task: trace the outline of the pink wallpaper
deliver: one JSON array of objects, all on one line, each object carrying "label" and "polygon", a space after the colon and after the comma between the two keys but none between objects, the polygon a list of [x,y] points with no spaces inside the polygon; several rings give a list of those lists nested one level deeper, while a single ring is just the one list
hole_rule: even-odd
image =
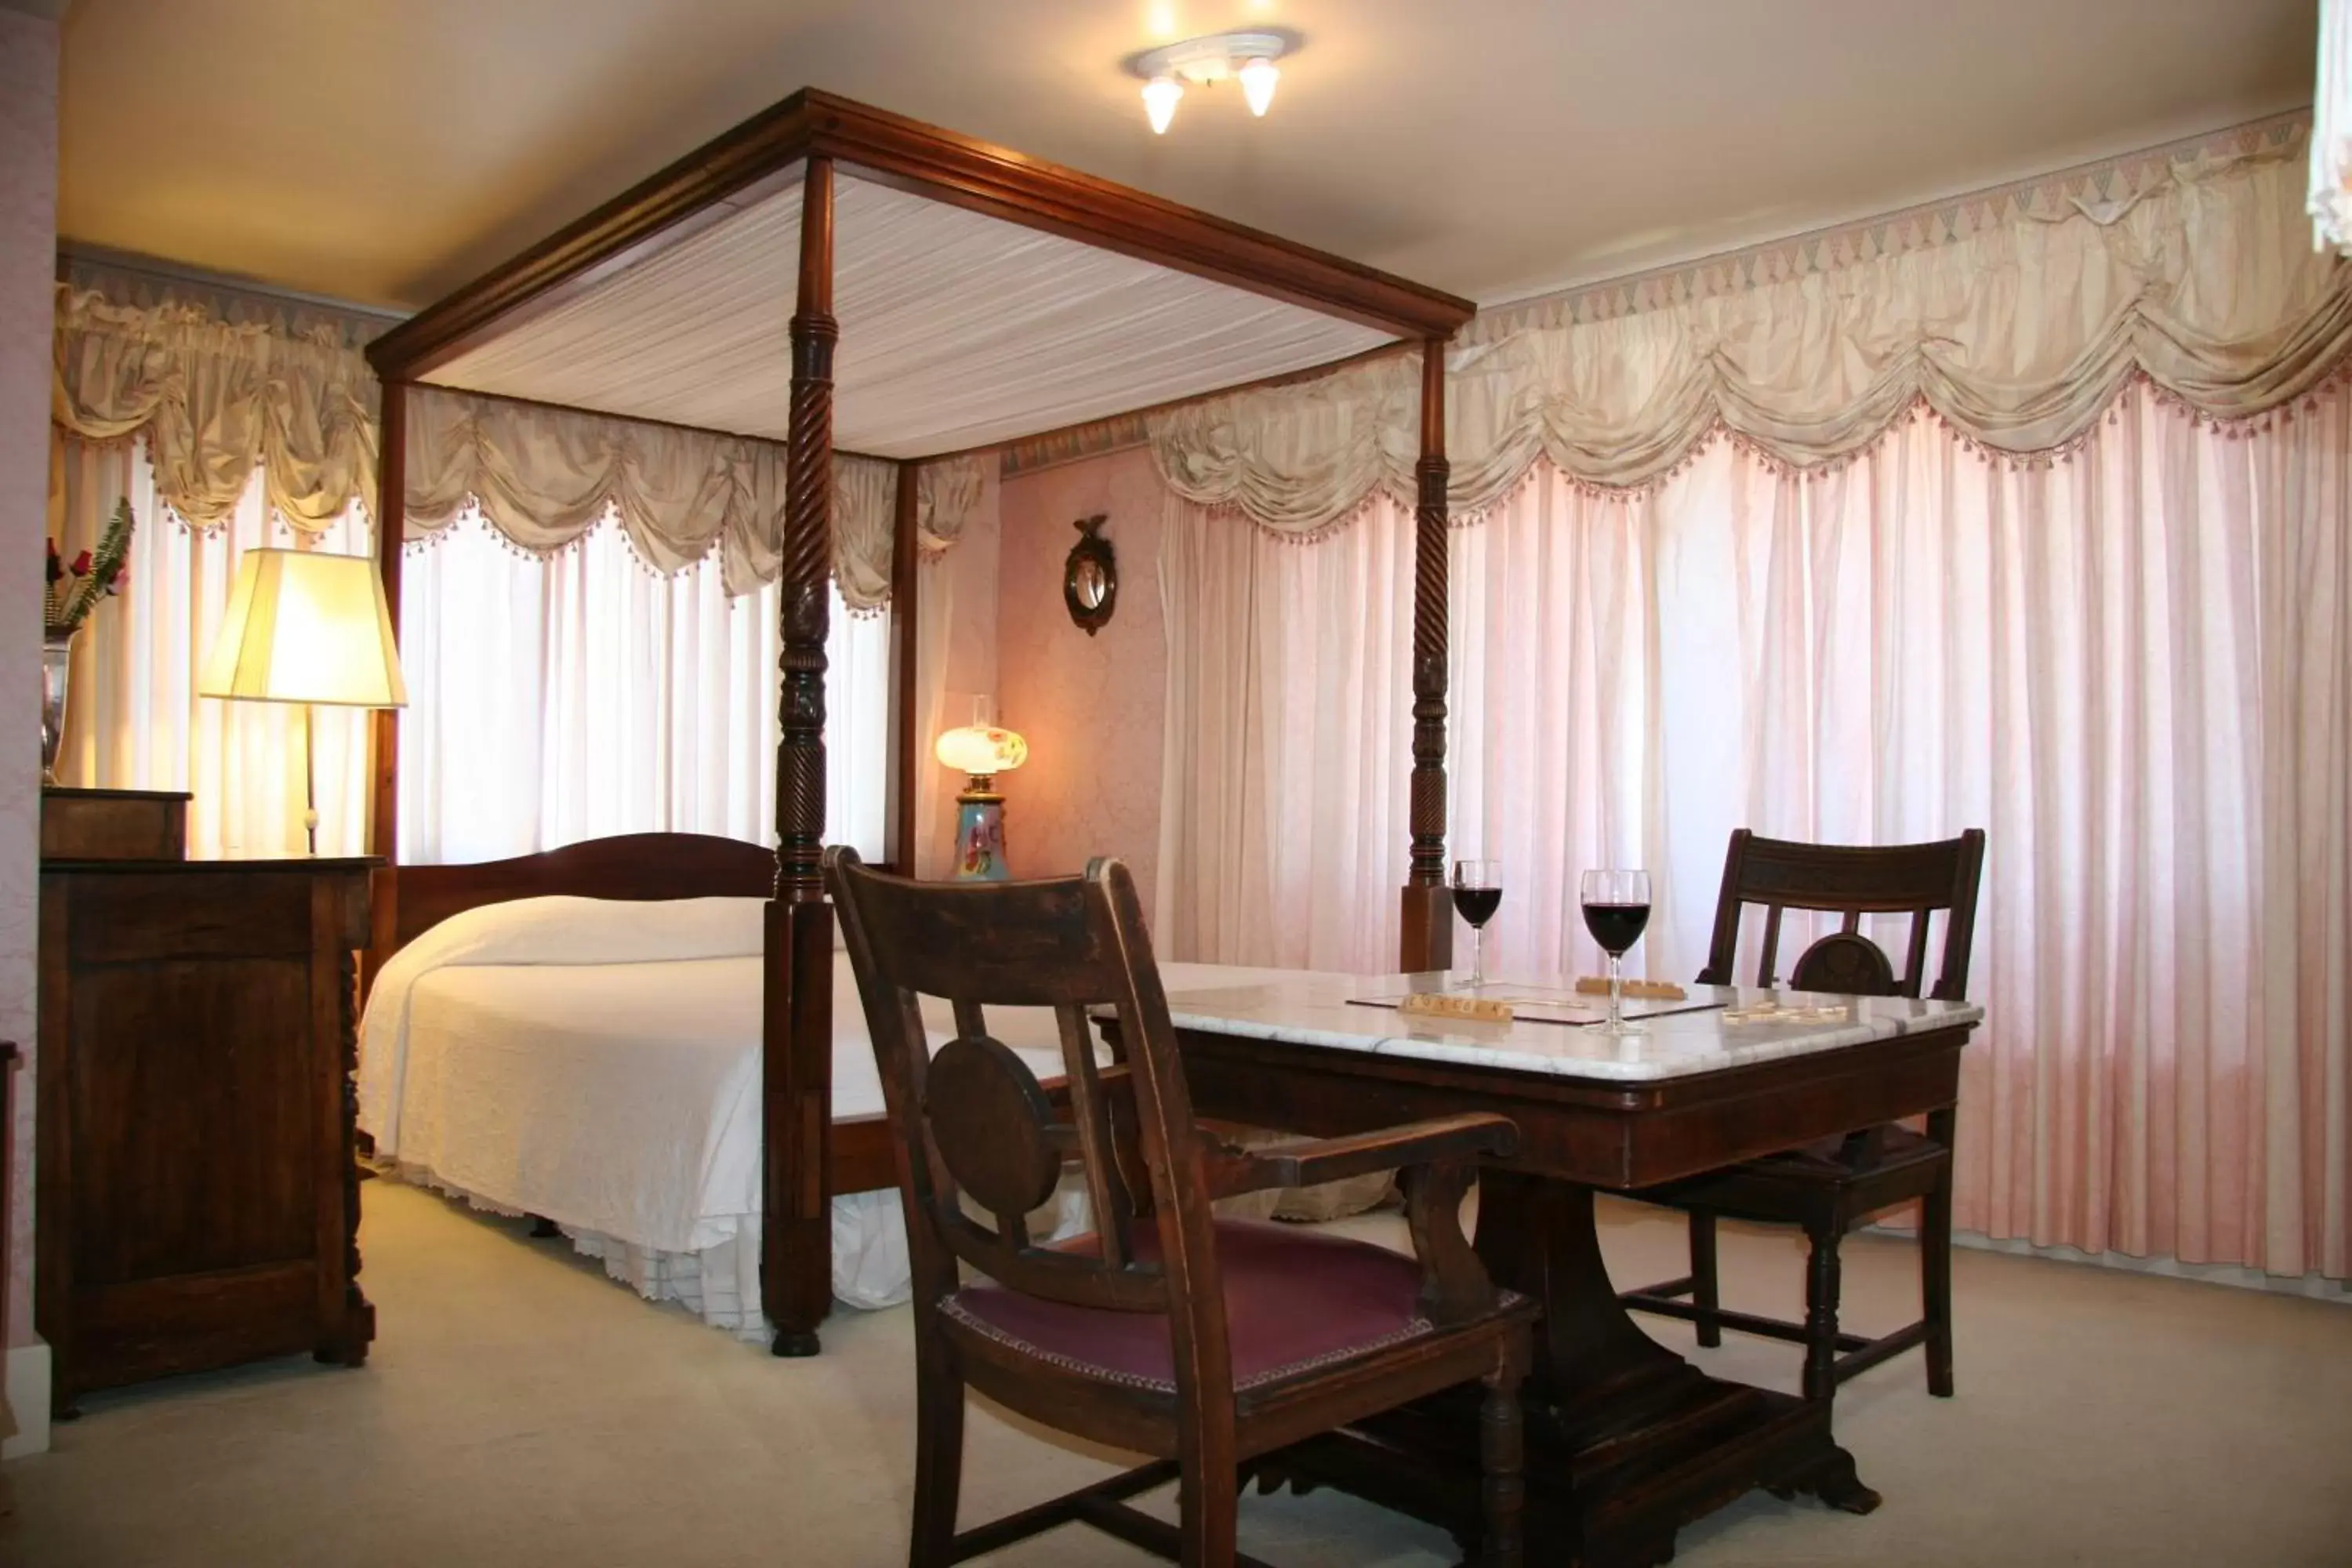
[{"label": "pink wallpaper", "polygon": [[[1016,876],[1080,870],[1093,854],[1113,854],[1128,861],[1148,912],[1151,905],[1158,867],[1167,657],[1157,571],[1165,493],[1148,450],[1139,448],[1007,479],[1001,489],[997,672],[1000,719],[1029,739],[1032,755],[1026,766],[1006,777],[1008,856]],[[1115,550],[1120,584],[1115,617],[1092,637],[1072,623],[1062,600],[1062,572],[1080,519],[1100,513],[1109,518],[1102,531]]]},{"label": "pink wallpaper", "polygon": [[[0,9],[0,1039],[13,1040],[28,1055],[34,1044],[37,861],[37,726],[42,535],[45,528],[58,171],[58,27],[54,22]],[[9,1323],[15,1343],[33,1338],[31,1310],[33,1076],[28,1060],[15,1082],[16,1122],[11,1140]]]}]

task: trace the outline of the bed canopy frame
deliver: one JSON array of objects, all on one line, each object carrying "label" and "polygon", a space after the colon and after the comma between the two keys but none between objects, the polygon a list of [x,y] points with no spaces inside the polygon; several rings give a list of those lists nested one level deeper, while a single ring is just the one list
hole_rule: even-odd
[{"label": "bed canopy frame", "polygon": [[[725,236],[756,221],[796,217],[781,571],[780,744],[776,760],[776,840],[764,938],[762,1296],[778,1354],[812,1354],[831,1300],[829,1195],[896,1181],[881,1128],[836,1151],[830,1109],[834,923],[819,879],[825,811],[824,717],[835,413],[837,190],[845,181],[928,201],[1146,266],[1101,281],[1097,308],[1131,293],[1160,316],[1194,309],[1230,326],[1222,341],[1274,346],[1230,356],[1247,374],[1194,363],[1140,397],[1131,375],[1100,394],[1118,402],[1052,422],[1065,426],[1290,374],[1389,342],[1419,347],[1423,370],[1414,557],[1410,875],[1402,893],[1402,969],[1446,968],[1453,946],[1444,871],[1447,605],[1444,346],[1475,309],[1467,301],[1121,186],[814,89],[803,89],[727,132],[385,333],[366,351],[383,385],[379,559],[395,626],[399,620],[408,402],[415,388],[436,385],[657,422],[689,403],[701,417],[666,420],[736,435],[772,434],[771,414],[745,406],[712,416],[709,383],[663,396],[625,387],[592,404],[564,368],[577,344],[619,354],[647,340],[646,309],[709,328],[689,304],[711,286]],[[397,721],[379,713],[370,816],[374,850],[384,858],[373,910],[377,957],[454,908],[579,882],[506,868],[457,885],[431,869],[397,867]],[[915,467],[950,452],[901,449],[893,576],[892,858],[910,868],[914,835],[913,635]],[[541,858],[570,871],[627,868],[617,896],[665,896],[627,850],[579,845]],[[922,405],[921,374],[862,384],[866,404]],[[718,854],[709,867],[729,890],[746,890],[742,858]],[[1021,279],[1029,253],[999,248],[990,262],[1000,282]],[[1050,331],[1019,347],[1048,356],[1040,385],[1086,366],[1055,367]],[[543,353],[499,356],[498,348],[559,327]],[[966,313],[967,350],[996,353]],[[952,271],[957,237],[978,231],[961,217],[942,256]],[[1073,353],[1104,358],[1102,342],[1078,333]],[[738,336],[773,331],[754,320]]]}]

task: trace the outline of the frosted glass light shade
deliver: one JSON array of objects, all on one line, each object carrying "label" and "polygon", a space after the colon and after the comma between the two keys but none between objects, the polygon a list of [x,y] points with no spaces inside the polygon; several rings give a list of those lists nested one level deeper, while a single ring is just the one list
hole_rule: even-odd
[{"label": "frosted glass light shade", "polygon": [[974,776],[987,776],[1018,768],[1028,759],[1028,744],[1019,733],[999,727],[975,725],[950,730],[941,734],[936,743],[935,755],[942,764]]},{"label": "frosted glass light shade", "polygon": [[1155,133],[1165,133],[1184,91],[1182,85],[1171,76],[1161,76],[1148,81],[1141,91],[1150,126]]},{"label": "frosted glass light shade", "polygon": [[220,628],[200,675],[197,693],[206,697],[389,709],[407,705],[383,589],[368,557],[260,547],[244,552]]},{"label": "frosted glass light shade", "polygon": [[1268,111],[1279,80],[1280,71],[1271,59],[1251,58],[1241,66],[1238,75],[1246,102],[1253,115],[1262,118]]}]

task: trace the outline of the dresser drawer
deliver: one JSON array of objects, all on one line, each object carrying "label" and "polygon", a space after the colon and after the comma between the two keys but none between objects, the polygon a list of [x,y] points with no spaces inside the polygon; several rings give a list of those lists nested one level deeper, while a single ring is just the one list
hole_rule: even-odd
[{"label": "dresser drawer", "polygon": [[228,958],[308,952],[313,942],[313,881],[300,872],[215,872],[200,876],[142,868],[77,881],[68,937],[70,960],[80,964],[152,963],[182,958]]},{"label": "dresser drawer", "polygon": [[65,789],[52,787],[42,790],[40,855],[44,860],[184,860],[188,794],[170,792]]}]

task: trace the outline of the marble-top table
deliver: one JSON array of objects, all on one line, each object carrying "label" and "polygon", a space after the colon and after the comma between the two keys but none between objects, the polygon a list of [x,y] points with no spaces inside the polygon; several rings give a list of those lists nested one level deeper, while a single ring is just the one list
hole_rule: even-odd
[{"label": "marble-top table", "polygon": [[[1589,1024],[1523,1016],[1507,1024],[1409,1015],[1366,999],[1393,999],[1409,990],[1469,994],[1461,976],[1370,976],[1302,972],[1225,989],[1188,989],[1170,995],[1171,1017],[1176,1026],[1270,1041],[1453,1064],[1621,1082],[1655,1082],[1976,1024],[1983,1010],[1974,1004],[1703,986],[1690,987],[1685,1001],[1628,1001],[1625,1015],[1644,1032],[1618,1038],[1601,1033],[1602,998],[1575,996]],[[1477,994],[1505,1001],[1570,996],[1556,983],[1489,980]]]},{"label": "marble-top table", "polygon": [[[1494,1279],[1544,1302],[1527,1399],[1530,1563],[1579,1563],[1603,1568],[1648,1568],[1671,1557],[1677,1528],[1756,1487],[1811,1494],[1858,1512],[1878,1502],[1831,1432],[1832,1405],[1709,1376],[1644,1333],[1619,1303],[1600,1251],[1592,1197],[1693,1175],[1760,1154],[1948,1107],[1957,1099],[1959,1055],[1982,1012],[1969,1005],[1776,994],[1780,1007],[1826,1008],[1826,1016],[1727,1021],[1725,1003],[1745,1016],[1769,994],[1693,987],[1687,1001],[1628,1005],[1647,1033],[1621,1041],[1587,1026],[1521,1018],[1503,1025],[1404,1015],[1359,999],[1448,984],[1444,978],[1300,974],[1172,994],[1170,1007],[1196,1115],[1330,1137],[1473,1110],[1506,1114],[1520,1130],[1517,1153],[1482,1171],[1475,1246]],[[1478,1517],[1475,1402],[1444,1396],[1278,1455],[1267,1475],[1335,1485],[1475,1535]]]}]

